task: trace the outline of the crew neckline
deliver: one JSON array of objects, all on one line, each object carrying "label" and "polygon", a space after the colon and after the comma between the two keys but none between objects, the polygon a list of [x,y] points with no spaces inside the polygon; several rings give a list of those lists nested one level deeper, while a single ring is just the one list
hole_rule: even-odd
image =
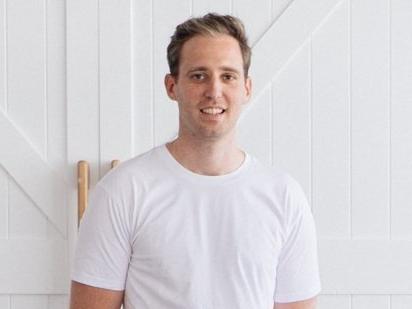
[{"label": "crew neckline", "polygon": [[211,183],[213,184],[225,182],[237,179],[243,175],[250,164],[251,158],[247,152],[243,150],[241,151],[246,155],[240,166],[236,169],[226,174],[220,175],[204,175],[196,173],[188,169],[175,159],[166,146],[167,143],[163,143],[162,145],[158,146],[159,153],[163,160],[174,173],[179,176],[183,177],[192,181],[197,181],[203,183]]}]

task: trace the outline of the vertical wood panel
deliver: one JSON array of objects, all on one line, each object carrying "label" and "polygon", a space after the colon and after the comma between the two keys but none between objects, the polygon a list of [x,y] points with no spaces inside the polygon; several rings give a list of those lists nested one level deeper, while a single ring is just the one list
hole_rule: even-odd
[{"label": "vertical wood panel", "polygon": [[[90,168],[90,184],[91,188],[99,179],[99,134],[98,65],[98,1],[71,0],[66,2],[66,48],[67,122],[67,162],[71,172],[69,180],[73,184],[77,184],[77,162],[81,160],[89,161]],[[68,225],[69,231],[68,235],[69,261],[72,261],[77,237],[77,189],[73,185],[68,196]]]},{"label": "vertical wood panel", "polygon": [[6,26],[7,21],[6,16],[6,0],[0,0],[0,109],[6,110],[7,101],[6,92],[6,82],[7,78],[6,71]]},{"label": "vertical wood panel", "polygon": [[41,211],[35,206],[33,202],[20,188],[14,181],[9,181],[9,238],[36,238],[47,239],[47,219]]},{"label": "vertical wood panel", "polygon": [[412,1],[396,0],[392,0],[392,14],[391,18],[392,26],[392,53],[391,62],[392,66],[391,79],[392,83],[391,100],[392,109],[391,134],[392,158],[391,162],[392,170],[392,236],[395,238],[405,238],[412,239],[412,197],[411,193],[412,175],[412,127],[411,123],[412,115],[412,39],[411,31],[412,25]]},{"label": "vertical wood panel", "polygon": [[85,160],[89,162],[90,166],[90,181],[92,186],[96,183],[99,178],[99,101],[98,63],[99,61],[98,46],[98,12],[97,1],[70,0],[66,4],[67,32],[67,98],[68,105],[67,108],[67,148],[68,163],[71,167],[72,175],[72,183],[76,183],[76,165],[79,160]]},{"label": "vertical wood panel", "polygon": [[231,12],[231,4],[232,0],[211,0],[207,1],[201,0],[192,0],[193,4],[192,9],[192,15],[195,16],[202,16],[207,13],[211,12],[223,14],[230,14]]},{"label": "vertical wood panel", "polygon": [[389,178],[389,110],[388,67],[389,61],[388,0],[365,0],[363,1],[352,1],[352,69],[352,185],[352,232],[354,238],[384,238],[389,236],[389,213],[388,204],[389,192],[388,188]]},{"label": "vertical wood panel", "polygon": [[132,137],[132,133],[134,129],[132,126],[132,105],[130,89],[131,89],[131,25],[130,6],[132,1],[120,1],[104,0],[100,2],[100,42],[99,46],[100,54],[99,72],[100,84],[100,154],[101,158],[100,175],[106,174],[110,169],[110,164],[111,160],[117,159],[124,161],[131,157],[133,144]]},{"label": "vertical wood panel", "polygon": [[313,34],[312,47],[312,85],[313,107],[313,136],[312,140],[313,154],[313,207],[318,230],[320,235],[329,237],[350,238],[350,134],[349,81],[348,77],[349,71],[348,54],[349,50],[348,21],[348,6],[346,2],[334,12],[318,31]]},{"label": "vertical wood panel", "polygon": [[48,305],[47,309],[67,309],[69,304],[69,296],[67,295],[52,295],[48,296]]},{"label": "vertical wood panel", "polygon": [[339,293],[344,294],[407,294],[411,292],[412,282],[412,269],[410,266],[412,258],[412,242],[403,240],[356,240],[320,239],[319,244],[319,259],[321,274],[321,279],[323,286],[323,292],[327,294]]},{"label": "vertical wood panel", "polygon": [[164,75],[169,72],[166,57],[166,49],[170,41],[170,37],[173,33],[177,25],[184,21],[190,16],[191,6],[191,0],[173,0],[165,2],[160,0],[154,1],[153,16],[154,26],[153,30],[154,54],[154,76],[153,85],[155,90],[153,99],[154,105],[154,142],[157,145],[173,138],[178,132],[178,112],[177,103],[168,99],[164,86]]},{"label": "vertical wood panel", "polygon": [[68,246],[69,252],[68,257],[69,261],[73,261],[74,248],[77,237],[77,193],[76,189],[77,177],[77,161],[86,160],[90,165],[90,184],[92,188],[99,178],[99,131],[98,62],[99,58],[98,49],[98,1],[69,0],[65,1],[66,17],[66,71],[67,129],[67,162],[70,172],[68,181],[73,185],[68,187],[67,203],[68,207]]},{"label": "vertical wood panel", "polygon": [[352,296],[352,308],[350,309],[367,309],[371,308],[376,309],[391,309],[390,306],[390,300],[389,296],[385,295],[356,295]]},{"label": "vertical wood panel", "polygon": [[318,308],[316,309],[352,309],[351,306],[351,299],[350,295],[320,295],[318,298]]},{"label": "vertical wood panel", "polygon": [[45,86],[45,44],[44,1],[40,0],[31,1],[19,0],[7,1],[8,4],[7,11],[8,16],[7,21],[7,53],[8,61],[7,65],[8,75],[8,113],[13,120],[20,126],[39,153],[45,156],[45,127],[46,123]]},{"label": "vertical wood panel", "polygon": [[310,201],[311,191],[310,185],[311,179],[311,152],[310,137],[311,133],[310,114],[311,110],[310,59],[310,45],[307,41],[298,51],[274,82],[274,132],[274,161],[275,165],[289,172],[292,176],[296,178],[303,187],[309,201]]},{"label": "vertical wood panel", "polygon": [[412,295],[392,295],[391,298],[391,305],[390,309],[408,309],[412,308]]},{"label": "vertical wood panel", "polygon": [[66,50],[65,35],[66,28],[65,21],[65,1],[47,0],[47,25],[47,46],[46,53],[47,57],[46,74],[47,94],[46,92],[47,108],[47,134],[48,138],[47,149],[47,161],[52,166],[63,176],[67,177],[66,146],[66,85],[65,48]]},{"label": "vertical wood panel", "polygon": [[0,258],[1,256],[0,271],[2,278],[0,281],[0,295],[4,294],[68,294],[70,284],[69,275],[70,272],[69,265],[67,245],[65,241],[57,240],[48,240],[25,237],[0,241]]},{"label": "vertical wood panel", "polygon": [[10,309],[10,296],[8,295],[0,295],[0,308],[3,309]]},{"label": "vertical wood panel", "polygon": [[8,176],[5,170],[1,167],[0,168],[0,238],[8,238],[8,204],[9,203],[8,198]]},{"label": "vertical wood panel", "polygon": [[[67,150],[66,147],[66,94],[65,83],[66,85],[65,50],[66,46],[65,41],[65,1],[59,1],[47,0],[46,19],[46,43],[46,74],[47,130],[47,162],[53,166],[62,179],[68,179],[68,173],[66,157]],[[61,237],[52,223],[47,219],[47,233],[49,238]],[[67,201],[62,198],[61,203],[65,205],[62,208],[66,209]]]},{"label": "vertical wood panel", "polygon": [[132,29],[133,33],[132,42],[133,46],[132,53],[132,66],[133,78],[132,86],[134,114],[133,113],[134,125],[134,144],[135,154],[139,154],[149,150],[153,145],[154,136],[153,127],[153,99],[154,95],[153,80],[154,73],[153,70],[153,58],[154,56],[153,43],[152,13],[152,1],[140,0],[136,1],[132,1],[132,8],[133,20]]},{"label": "vertical wood panel", "polygon": [[252,47],[257,40],[265,31],[271,23],[272,7],[271,0],[263,0],[256,2],[245,0],[234,0],[233,3],[233,14],[241,19],[245,25],[249,42]]},{"label": "vertical wood panel", "polygon": [[[248,152],[259,158],[263,162],[270,165],[272,164],[272,129],[271,124],[272,114],[271,116],[272,106],[271,87],[267,87],[259,99],[248,103],[249,104],[248,109],[244,110],[238,122],[238,127],[237,131],[239,144]],[[252,79],[252,85],[253,83],[253,77]]]},{"label": "vertical wood panel", "polygon": [[47,296],[43,295],[12,295],[11,298],[11,304],[10,309],[43,309],[47,308]]}]

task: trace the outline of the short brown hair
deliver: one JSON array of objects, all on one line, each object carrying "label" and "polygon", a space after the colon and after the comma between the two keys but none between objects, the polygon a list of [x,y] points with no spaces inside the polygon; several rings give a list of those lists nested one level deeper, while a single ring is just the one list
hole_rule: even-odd
[{"label": "short brown hair", "polygon": [[244,26],[240,19],[230,15],[222,15],[214,13],[210,13],[201,17],[189,19],[177,26],[175,31],[167,48],[167,58],[171,75],[177,76],[179,72],[180,56],[182,48],[185,42],[197,35],[207,35],[226,34],[231,36],[237,40],[239,44],[243,61],[244,74],[247,78],[250,65],[251,53],[251,49],[248,44]]}]

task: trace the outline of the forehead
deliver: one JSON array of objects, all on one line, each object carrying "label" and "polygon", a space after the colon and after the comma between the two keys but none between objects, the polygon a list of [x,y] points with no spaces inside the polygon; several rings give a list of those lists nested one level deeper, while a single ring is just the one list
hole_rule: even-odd
[{"label": "forehead", "polygon": [[184,70],[194,66],[210,67],[219,66],[232,66],[241,69],[243,66],[243,60],[240,47],[238,41],[229,35],[219,34],[220,35],[213,36],[197,35],[185,42],[182,48],[180,56],[180,69]]}]

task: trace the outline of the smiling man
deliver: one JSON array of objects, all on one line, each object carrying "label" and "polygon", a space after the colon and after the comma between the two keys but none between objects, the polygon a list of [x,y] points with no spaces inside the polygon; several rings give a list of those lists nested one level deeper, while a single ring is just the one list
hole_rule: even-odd
[{"label": "smiling man", "polygon": [[316,231],[309,205],[301,187],[292,177],[274,167],[265,165],[239,147],[236,142],[236,129],[238,120],[251,95],[252,84],[248,73],[251,55],[242,23],[236,18],[226,15],[209,14],[199,18],[191,18],[177,27],[167,50],[170,73],[164,78],[167,95],[179,105],[179,130],[178,137],[125,162],[102,178],[91,193],[89,206],[81,223],[72,274],[71,309],[118,309],[123,302],[125,309],[221,309],[314,309],[321,288],[318,270]]}]

